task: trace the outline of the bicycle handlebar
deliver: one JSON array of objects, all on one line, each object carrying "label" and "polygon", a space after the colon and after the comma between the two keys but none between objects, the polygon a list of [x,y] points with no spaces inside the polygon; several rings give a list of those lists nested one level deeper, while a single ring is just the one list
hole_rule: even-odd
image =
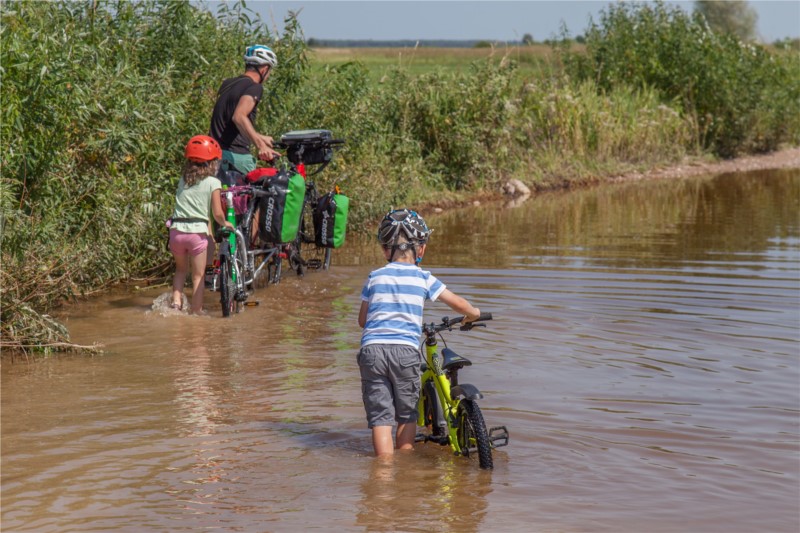
[{"label": "bicycle handlebar", "polygon": [[278,140],[273,140],[273,148],[278,148],[287,149],[291,146],[301,145],[306,147],[317,148],[322,147],[327,148],[342,145],[346,143],[346,139],[330,139],[328,140],[318,140],[302,141],[295,143],[289,143]]},{"label": "bicycle handlebar", "polygon": [[[430,324],[433,333],[445,330],[450,330],[455,326],[461,323],[466,317],[462,315],[451,318],[447,317],[443,317],[440,324]],[[474,321],[468,323],[461,326],[459,330],[467,331],[478,325],[477,322],[482,322],[492,320],[492,313],[481,313],[479,317]]]}]

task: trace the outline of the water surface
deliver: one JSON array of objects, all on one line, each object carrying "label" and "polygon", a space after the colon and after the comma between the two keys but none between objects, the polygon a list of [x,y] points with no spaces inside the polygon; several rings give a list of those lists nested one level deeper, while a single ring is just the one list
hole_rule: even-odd
[{"label": "water surface", "polygon": [[[488,425],[507,425],[512,444],[495,452],[495,471],[480,471],[476,464],[429,443],[386,463],[373,458],[360,397],[357,364],[359,291],[367,273],[381,263],[374,242],[354,238],[334,255],[333,271],[294,278],[256,293],[261,305],[225,321],[215,302],[208,318],[152,309],[167,287],[113,293],[69,308],[65,317],[74,342],[105,344],[101,357],[65,356],[34,362],[2,361],[2,526],[7,531],[173,531],[215,529],[227,531],[597,531],[798,532],[800,521],[800,171],[781,171],[629,183],[537,196],[514,208],[490,205],[428,217],[435,230],[424,264],[453,289],[496,317],[486,329],[447,335],[448,346],[474,361],[461,375],[485,394],[481,404]],[[426,306],[426,321],[453,313],[436,303]]]}]

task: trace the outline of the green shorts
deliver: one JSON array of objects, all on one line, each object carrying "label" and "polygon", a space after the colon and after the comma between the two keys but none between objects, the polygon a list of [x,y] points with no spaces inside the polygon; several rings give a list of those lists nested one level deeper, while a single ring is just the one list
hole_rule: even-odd
[{"label": "green shorts", "polygon": [[406,345],[382,344],[369,344],[361,348],[358,358],[362,384],[362,395],[369,429],[378,426],[392,426],[417,421],[417,405],[420,393],[421,357],[419,348]]},{"label": "green shorts", "polygon": [[230,170],[235,169],[245,175],[256,168],[256,159],[250,154],[241,154],[232,152],[227,150],[222,151],[223,170]]}]

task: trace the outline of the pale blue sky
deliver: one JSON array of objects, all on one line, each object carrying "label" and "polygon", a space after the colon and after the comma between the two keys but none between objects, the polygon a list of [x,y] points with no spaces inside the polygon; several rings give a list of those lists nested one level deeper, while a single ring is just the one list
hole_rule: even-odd
[{"label": "pale blue sky", "polygon": [[[583,33],[591,16],[598,20],[598,14],[611,2],[586,0],[522,0],[514,1],[494,0],[472,1],[457,0],[443,1],[377,1],[299,0],[275,1],[254,0],[246,2],[249,8],[259,13],[270,26],[282,27],[282,21],[288,10],[300,11],[299,19],[306,38],[394,40],[403,39],[446,39],[463,40],[480,39],[504,41],[520,40],[525,33],[530,33],[538,41],[556,36],[563,20],[573,37]],[[750,4],[758,14],[757,31],[766,42],[787,37],[800,38],[800,0],[750,0]],[[674,0],[665,3],[676,5],[687,11],[693,10],[694,1]]]}]

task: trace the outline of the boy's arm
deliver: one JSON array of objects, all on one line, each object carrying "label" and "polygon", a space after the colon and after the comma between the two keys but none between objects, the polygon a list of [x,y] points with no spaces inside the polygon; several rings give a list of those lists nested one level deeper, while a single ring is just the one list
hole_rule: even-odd
[{"label": "boy's arm", "polygon": [[469,303],[466,299],[455,294],[448,289],[445,289],[438,298],[437,300],[442,302],[449,306],[453,310],[467,317],[464,321],[466,323],[476,320],[480,315],[480,310]]},{"label": "boy's arm", "polygon": [[358,319],[358,323],[360,327],[365,328],[368,306],[368,301],[362,301]]}]

